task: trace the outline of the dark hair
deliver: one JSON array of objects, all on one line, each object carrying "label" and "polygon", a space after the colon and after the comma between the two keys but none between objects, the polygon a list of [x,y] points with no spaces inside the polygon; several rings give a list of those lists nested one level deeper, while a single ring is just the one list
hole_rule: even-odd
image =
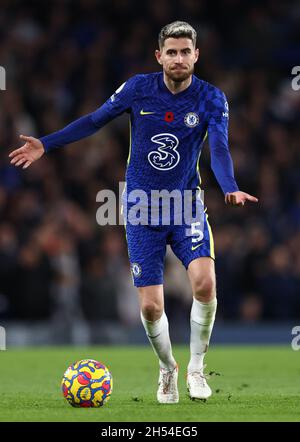
[{"label": "dark hair", "polygon": [[176,21],[166,25],[162,28],[159,34],[158,39],[159,48],[162,48],[166,39],[169,38],[179,38],[183,37],[191,39],[195,48],[196,44],[197,34],[195,30],[191,25],[186,22],[180,21]]}]

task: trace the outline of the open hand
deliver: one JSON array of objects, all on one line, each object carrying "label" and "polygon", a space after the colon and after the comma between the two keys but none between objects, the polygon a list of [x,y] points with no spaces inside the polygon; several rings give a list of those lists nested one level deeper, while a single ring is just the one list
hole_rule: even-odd
[{"label": "open hand", "polygon": [[45,152],[42,142],[38,139],[33,137],[28,136],[20,135],[20,138],[26,143],[21,147],[12,151],[9,155],[11,159],[10,163],[16,165],[14,166],[19,166],[23,164],[23,169],[24,169],[31,165],[35,161],[39,159]]}]

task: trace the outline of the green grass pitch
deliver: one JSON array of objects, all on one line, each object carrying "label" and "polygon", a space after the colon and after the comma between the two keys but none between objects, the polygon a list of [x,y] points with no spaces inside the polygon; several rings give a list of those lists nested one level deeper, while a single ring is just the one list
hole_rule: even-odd
[{"label": "green grass pitch", "polygon": [[[180,402],[175,405],[164,405],[156,403],[156,394],[158,374],[157,362],[150,347],[107,347],[81,348],[76,347],[11,349],[0,352],[0,421],[69,421],[122,422],[126,421],[159,422],[242,421],[300,421],[300,354],[289,347],[258,347],[212,346],[206,358],[207,372],[214,372],[209,380],[214,395],[207,401],[191,401],[187,395],[185,383],[186,368],[189,356],[188,347],[174,346],[174,354],[179,364],[179,380]],[[65,370],[70,363],[85,358],[91,358],[101,361],[107,365],[113,374],[114,388],[110,401],[103,407],[96,409],[72,408],[63,398],[60,388],[60,381]]]}]

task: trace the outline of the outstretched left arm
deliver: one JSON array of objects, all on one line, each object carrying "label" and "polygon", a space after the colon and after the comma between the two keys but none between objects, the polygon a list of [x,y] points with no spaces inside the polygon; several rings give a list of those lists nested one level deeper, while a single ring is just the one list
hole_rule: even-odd
[{"label": "outstretched left arm", "polygon": [[220,91],[216,89],[216,97],[214,97],[214,110],[210,116],[208,126],[208,134],[211,156],[211,166],[215,176],[225,196],[225,203],[234,206],[244,206],[245,201],[258,202],[257,198],[244,192],[240,191],[236,182],[234,175],[234,171],[233,164],[228,145],[228,121],[229,115],[228,110],[228,106],[225,95]]}]

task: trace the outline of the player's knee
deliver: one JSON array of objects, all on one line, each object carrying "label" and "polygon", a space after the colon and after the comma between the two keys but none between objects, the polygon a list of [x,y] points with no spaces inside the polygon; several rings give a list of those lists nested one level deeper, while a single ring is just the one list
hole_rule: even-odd
[{"label": "player's knee", "polygon": [[144,318],[149,321],[153,321],[158,320],[161,316],[163,312],[163,306],[158,302],[151,300],[145,300],[142,304],[142,313]]},{"label": "player's knee", "polygon": [[198,301],[203,302],[208,302],[212,300],[216,295],[216,287],[215,278],[212,276],[206,276],[205,278],[197,279],[194,284],[194,296]]}]

